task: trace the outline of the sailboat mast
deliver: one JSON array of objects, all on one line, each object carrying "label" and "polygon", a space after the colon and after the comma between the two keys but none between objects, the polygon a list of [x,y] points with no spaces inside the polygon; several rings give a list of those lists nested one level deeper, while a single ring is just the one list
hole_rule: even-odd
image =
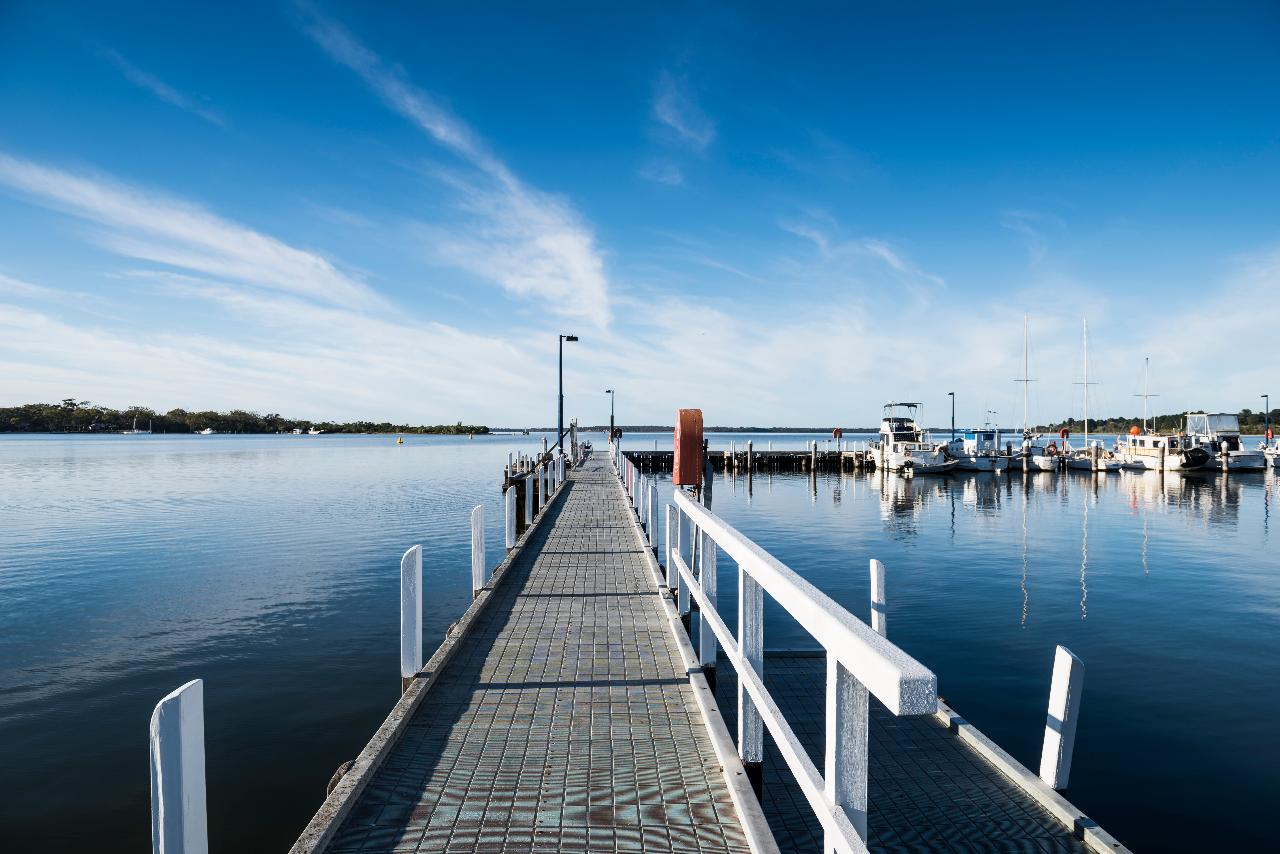
[{"label": "sailboat mast", "polygon": [[1143,396],[1144,402],[1143,429],[1144,434],[1148,432],[1148,410],[1149,388],[1149,357],[1144,357],[1144,392]]},{"label": "sailboat mast", "polygon": [[1023,380],[1024,388],[1024,435],[1028,430],[1028,394],[1029,372],[1029,319],[1028,315],[1024,314],[1024,376]]},{"label": "sailboat mast", "polygon": [[1089,446],[1089,423],[1088,404],[1089,394],[1088,390],[1089,386],[1088,365],[1088,344],[1087,319],[1083,319],[1083,324],[1084,346],[1084,444],[1087,453]]}]

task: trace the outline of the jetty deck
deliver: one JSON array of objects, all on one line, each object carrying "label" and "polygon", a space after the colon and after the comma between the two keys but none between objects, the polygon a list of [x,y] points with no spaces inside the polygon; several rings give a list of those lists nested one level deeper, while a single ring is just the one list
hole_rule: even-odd
[{"label": "jetty deck", "polygon": [[310,839],[304,849],[337,852],[458,851],[645,851],[746,852],[751,850],[721,760],[717,756],[672,625],[627,500],[609,461],[601,456],[574,472],[506,569],[495,576],[491,599],[457,642],[457,648],[328,839]]},{"label": "jetty deck", "polygon": [[[767,685],[794,740],[789,760],[772,736],[754,735],[757,759],[744,766],[724,718],[735,723],[743,702],[733,662],[707,644],[696,601],[714,602],[714,587],[692,589],[656,560],[656,490],[628,462],[621,484],[613,461],[601,454],[572,471],[443,644],[413,680],[387,720],[331,792],[292,850],[295,854],[423,851],[760,852],[821,850],[846,813],[827,804],[825,817],[815,814],[814,774],[796,774],[797,761],[822,769],[824,740],[830,737],[830,667],[844,667],[825,653],[760,656],[757,663]],[[861,717],[871,747],[862,746],[863,836],[869,850],[1125,851],[1124,847],[928,692],[928,714],[913,710],[905,692],[896,714],[875,700],[884,693],[872,684],[869,712]],[[863,842],[844,830],[841,850],[863,850]],[[681,552],[670,544],[664,554],[688,573]],[[696,652],[680,616],[692,610]],[[884,660],[920,666],[892,647]],[[710,685],[704,674],[712,661],[719,676]],[[871,630],[855,620],[853,639]],[[754,775],[764,790],[760,800],[750,782]],[[699,524],[717,524],[709,514]]]}]

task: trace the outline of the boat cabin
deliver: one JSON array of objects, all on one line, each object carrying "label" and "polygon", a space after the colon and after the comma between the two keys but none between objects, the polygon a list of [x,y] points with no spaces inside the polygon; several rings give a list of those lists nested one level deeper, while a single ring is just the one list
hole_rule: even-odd
[{"label": "boat cabin", "polygon": [[1186,416],[1186,433],[1195,440],[1196,444],[1208,445],[1218,452],[1223,448],[1232,452],[1241,450],[1241,441],[1239,420],[1237,415],[1229,413],[1188,412]]}]

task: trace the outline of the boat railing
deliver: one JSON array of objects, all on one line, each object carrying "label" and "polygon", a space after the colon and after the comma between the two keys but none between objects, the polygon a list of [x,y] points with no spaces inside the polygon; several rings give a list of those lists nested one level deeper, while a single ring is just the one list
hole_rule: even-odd
[{"label": "boat railing", "polygon": [[[924,715],[938,711],[936,675],[679,488],[667,508],[666,581],[675,594],[682,614],[689,612],[689,597],[697,602],[699,626],[698,658],[703,668],[714,667],[719,645],[738,674],[739,753],[747,767],[762,761],[765,726],[824,830],[827,851],[866,852],[869,695],[873,695],[895,715]],[[781,605],[826,652],[826,739],[824,769],[820,774],[764,683],[764,595]],[[718,609],[716,574],[717,548],[727,554],[738,566],[737,637],[728,629]]]}]

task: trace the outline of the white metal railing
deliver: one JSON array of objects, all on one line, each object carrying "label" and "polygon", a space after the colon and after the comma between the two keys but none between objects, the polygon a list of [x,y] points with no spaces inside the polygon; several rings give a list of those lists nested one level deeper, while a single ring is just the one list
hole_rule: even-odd
[{"label": "white metal railing", "polygon": [[[936,675],[681,490],[677,490],[668,511],[667,559],[668,585],[676,587],[680,611],[687,614],[689,596],[698,602],[700,626],[698,658],[705,668],[715,665],[717,645],[722,646],[738,677],[739,752],[745,763],[762,761],[763,733],[766,726],[824,829],[826,851],[859,852],[867,850],[868,697],[873,694],[895,715],[931,714],[937,711]],[[763,610],[765,593],[782,606],[827,652],[825,771],[820,774],[763,683]],[[718,613],[715,563],[717,546],[739,565],[738,638],[733,636]],[[698,571],[695,575],[683,553],[692,551],[697,540]],[[671,543],[670,523],[675,522],[676,543]]]}]

